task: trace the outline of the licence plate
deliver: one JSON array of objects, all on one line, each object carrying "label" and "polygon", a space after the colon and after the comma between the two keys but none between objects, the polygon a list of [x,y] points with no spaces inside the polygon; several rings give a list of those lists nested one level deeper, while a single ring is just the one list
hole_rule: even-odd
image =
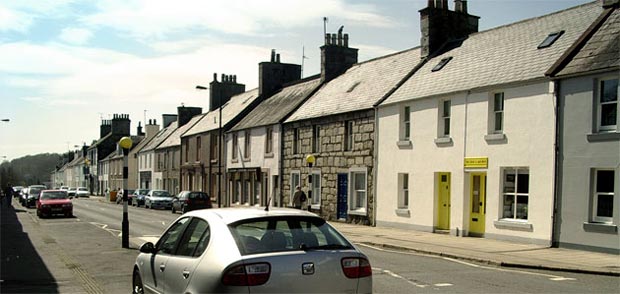
[{"label": "licence plate", "polygon": [[56,212],[62,211],[62,208],[52,208],[51,211]]}]

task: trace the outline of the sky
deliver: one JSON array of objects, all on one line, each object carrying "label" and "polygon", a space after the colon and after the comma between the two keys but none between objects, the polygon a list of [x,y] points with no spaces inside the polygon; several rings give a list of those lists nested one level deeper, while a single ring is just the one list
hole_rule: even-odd
[{"label": "sky", "polygon": [[[113,114],[130,114],[132,135],[136,133],[138,122],[155,118],[161,124],[163,114],[175,114],[180,105],[208,108],[208,91],[195,90],[196,85],[208,86],[215,74],[237,75],[237,82],[245,84],[248,91],[258,85],[258,62],[269,61],[272,48],[277,50],[283,63],[303,64],[303,77],[320,73],[320,47],[323,43],[324,17],[328,19],[325,25],[328,33],[335,33],[341,25],[349,36],[349,47],[359,48],[359,62],[419,46],[420,42],[419,10],[427,6],[427,0],[311,0],[228,0],[224,1],[190,0],[0,0],[0,118],[9,122],[0,122],[0,161],[43,153],[63,153],[98,139],[101,119],[111,119]],[[585,0],[468,0],[468,13],[480,16],[479,31],[550,13],[589,2]]]}]

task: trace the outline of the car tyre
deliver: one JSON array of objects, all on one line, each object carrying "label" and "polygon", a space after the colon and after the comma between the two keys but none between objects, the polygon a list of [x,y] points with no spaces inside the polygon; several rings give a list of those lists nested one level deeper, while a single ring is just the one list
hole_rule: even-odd
[{"label": "car tyre", "polygon": [[171,211],[173,214],[176,213],[176,208],[175,210],[174,206],[172,206]]},{"label": "car tyre", "polygon": [[144,294],[144,291],[143,286],[139,272],[140,271],[135,270],[133,276],[133,282],[132,293],[135,294]]},{"label": "car tyre", "polygon": [[185,205],[183,205],[181,209],[181,213],[184,214],[187,212],[187,209]]}]

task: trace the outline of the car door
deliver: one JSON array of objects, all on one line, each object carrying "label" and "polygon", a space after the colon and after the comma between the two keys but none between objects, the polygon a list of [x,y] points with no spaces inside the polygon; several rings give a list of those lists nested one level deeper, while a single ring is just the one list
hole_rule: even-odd
[{"label": "car door", "polygon": [[150,256],[147,267],[142,269],[143,271],[143,283],[145,288],[149,291],[155,293],[164,293],[165,286],[166,282],[165,277],[167,264],[170,258],[174,257],[177,245],[189,223],[190,218],[186,217],[180,219],[173,224],[169,228],[162,236],[157,243],[156,248],[156,252]]},{"label": "car door", "polygon": [[210,239],[210,231],[208,223],[202,219],[194,217],[191,221],[182,238],[178,243],[174,257],[169,258],[166,265],[165,282],[164,292],[168,293],[184,293],[200,260],[200,257],[207,247]]}]

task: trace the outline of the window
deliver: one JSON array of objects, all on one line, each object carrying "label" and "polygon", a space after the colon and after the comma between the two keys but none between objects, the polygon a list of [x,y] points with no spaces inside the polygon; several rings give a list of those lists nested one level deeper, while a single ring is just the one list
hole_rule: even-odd
[{"label": "window", "polygon": [[312,176],[312,183],[311,188],[312,194],[308,201],[309,201],[310,205],[314,206],[318,206],[320,205],[321,195],[321,175],[320,171],[312,171],[311,178]]},{"label": "window", "polygon": [[265,152],[266,154],[270,154],[273,153],[273,128],[271,127],[267,127],[266,131],[265,148]]},{"label": "window", "polygon": [[592,208],[593,208],[593,221],[605,223],[613,223],[614,199],[615,190],[614,188],[615,174],[614,170],[605,170],[601,169],[599,170],[595,170],[594,175],[594,188]]},{"label": "window", "polygon": [[208,225],[206,221],[197,218],[193,218],[186,230],[177,247],[176,255],[185,256],[191,256],[196,257],[201,256],[208,244],[210,239],[210,230]]},{"label": "window", "polygon": [[300,152],[300,133],[299,128],[295,128],[293,131],[293,154],[299,154]]},{"label": "window", "polygon": [[526,168],[508,168],[504,170],[503,179],[503,218],[509,219],[526,220],[528,219],[529,187],[529,170]]},{"label": "window", "polygon": [[444,58],[434,67],[433,67],[431,71],[433,72],[441,70],[453,57],[446,57],[448,58]]},{"label": "window", "polygon": [[210,137],[210,151],[209,149],[210,156],[210,160],[216,160],[218,156],[218,136],[215,134],[211,134]]},{"label": "window", "polygon": [[173,226],[171,226],[169,230],[164,233],[158,242],[156,246],[158,253],[169,254],[171,255],[174,254],[176,244],[179,239],[187,226],[189,218],[182,218],[176,222]]},{"label": "window", "polygon": [[537,48],[538,49],[546,48],[551,46],[564,32],[565,31],[558,31],[560,32],[556,32],[549,34]]},{"label": "window", "polygon": [[289,202],[291,206],[292,204],[292,199],[295,192],[297,186],[300,186],[300,172],[298,171],[294,171],[291,173],[290,186],[290,195]]},{"label": "window", "polygon": [[350,205],[349,209],[352,211],[366,212],[366,196],[367,190],[366,171],[351,171],[350,174],[350,187],[351,185],[349,201]]},{"label": "window", "polygon": [[246,130],[244,134],[244,158],[250,158],[251,156],[251,132],[248,130]]},{"label": "window", "polygon": [[608,79],[600,81],[599,86],[597,103],[598,123],[598,131],[616,131],[618,122],[617,118],[618,116],[618,98],[620,89],[619,87],[619,79]]},{"label": "window", "polygon": [[314,126],[313,127],[313,131],[312,148],[312,152],[315,153],[320,152],[321,143],[320,140],[320,126],[316,125]]},{"label": "window", "polygon": [[200,161],[201,147],[201,138],[199,135],[196,139],[196,161]]},{"label": "window", "polygon": [[399,189],[398,198],[398,204],[397,204],[399,209],[406,209],[408,208],[409,200],[409,174],[407,173],[399,173],[398,176],[398,185]]},{"label": "window", "polygon": [[401,125],[400,136],[400,140],[405,141],[410,140],[410,129],[411,125],[410,118],[411,111],[409,106],[405,106],[402,111],[401,114]]},{"label": "window", "polygon": [[237,159],[238,141],[238,137],[237,133],[233,133],[232,138],[232,148],[231,152],[232,156],[232,160],[236,160]]},{"label": "window", "polygon": [[189,160],[189,138],[186,142],[185,147],[185,162],[188,162]]},{"label": "window", "polygon": [[440,101],[440,111],[439,132],[439,137],[450,137],[450,126],[451,106],[451,102],[450,100]]},{"label": "window", "polygon": [[344,150],[347,151],[352,151],[353,149],[353,121],[346,121],[345,124],[345,131]]},{"label": "window", "polygon": [[492,104],[493,106],[492,119],[493,129],[493,133],[499,133],[499,134],[503,133],[503,128],[504,106],[504,93],[500,92],[493,95],[493,100]]}]

